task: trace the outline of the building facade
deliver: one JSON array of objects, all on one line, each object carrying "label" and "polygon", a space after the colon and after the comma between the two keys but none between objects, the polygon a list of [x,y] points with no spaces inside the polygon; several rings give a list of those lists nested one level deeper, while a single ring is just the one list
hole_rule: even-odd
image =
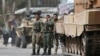
[{"label": "building facade", "polygon": [[31,0],[32,2],[31,6],[32,4],[32,7],[55,7],[59,4],[59,0]]}]

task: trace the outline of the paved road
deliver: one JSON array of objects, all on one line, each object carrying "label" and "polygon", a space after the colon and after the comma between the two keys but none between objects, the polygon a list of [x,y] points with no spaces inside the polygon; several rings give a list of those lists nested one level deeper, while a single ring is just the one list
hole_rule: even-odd
[{"label": "paved road", "polygon": [[[24,49],[15,47],[12,47],[11,44],[7,44],[9,45],[7,47],[2,44],[2,42],[4,41],[0,40],[0,56],[32,56],[30,55],[32,52],[32,45],[30,44],[29,43],[28,48]],[[62,52],[60,48],[58,52],[60,54],[62,54]],[[41,49],[40,54],[44,53],[43,52],[43,49]],[[52,54],[54,54],[54,47],[52,50]]]},{"label": "paved road", "polygon": [[[32,56],[30,55],[31,53],[31,47],[30,46],[26,49],[18,48],[14,47],[13,48],[10,44],[6,47],[0,44],[0,56]],[[58,53],[61,54],[62,54],[61,50],[59,49]],[[40,54],[44,53],[43,52],[43,49],[41,49]],[[54,54],[54,49],[52,49],[52,54]]]},{"label": "paved road", "polygon": [[[3,45],[2,46],[2,41],[0,39],[0,56],[32,56],[30,55],[32,50],[31,51],[32,47],[31,44],[27,46],[29,47],[26,49],[19,48],[15,47],[13,47],[9,44],[7,47]],[[54,47],[52,50],[52,55],[50,56],[76,56],[74,55],[67,55],[69,54],[63,55],[61,49],[59,47],[58,54],[59,55],[53,55],[54,53]],[[40,54],[44,53],[43,52],[43,49],[41,49]],[[43,55],[38,55],[41,56]],[[46,56],[47,56],[47,55],[46,54]]]}]

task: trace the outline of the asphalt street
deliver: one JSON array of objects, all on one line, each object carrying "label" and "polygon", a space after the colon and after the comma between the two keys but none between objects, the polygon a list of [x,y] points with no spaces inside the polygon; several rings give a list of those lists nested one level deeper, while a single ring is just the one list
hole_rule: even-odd
[{"label": "asphalt street", "polygon": [[[26,49],[14,47],[13,48],[9,42],[8,46],[4,46],[2,43],[3,41],[1,38],[0,43],[0,56],[31,56],[32,50],[32,45],[30,43]],[[43,54],[43,49],[41,47],[40,55],[38,56],[41,56],[42,52]],[[63,52],[59,49],[58,53],[61,55],[62,53]],[[52,54],[54,54],[54,47],[52,50]]]},{"label": "asphalt street", "polygon": [[[2,45],[0,45],[0,56],[32,56],[30,55],[31,53],[31,48],[29,47],[25,49],[19,48],[14,47],[10,46],[10,44],[6,47]],[[40,54],[44,53],[43,52],[43,49],[41,49]],[[61,55],[61,51],[59,49],[58,53]],[[52,55],[54,52],[52,48],[52,50]]]},{"label": "asphalt street", "polygon": [[[2,44],[2,42],[4,41],[0,40],[0,56],[33,56],[31,55],[32,51],[32,45],[30,43],[26,49],[25,49],[14,47],[10,46],[12,45],[10,44],[9,43],[7,47]],[[60,49],[59,47],[58,54],[56,55],[54,55],[54,48],[52,48],[52,55],[49,56],[74,56],[76,55],[72,55],[66,54],[66,55],[62,53],[61,47]],[[43,49],[41,48],[40,55],[39,56],[44,56],[42,55],[41,54],[43,53]],[[39,55],[35,55],[37,56]],[[47,56],[46,54],[45,56]]]}]

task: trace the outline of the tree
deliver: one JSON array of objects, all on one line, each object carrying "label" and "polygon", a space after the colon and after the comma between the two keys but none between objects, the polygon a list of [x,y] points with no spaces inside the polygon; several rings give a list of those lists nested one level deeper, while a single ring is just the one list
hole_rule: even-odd
[{"label": "tree", "polygon": [[[0,25],[6,22],[2,22],[6,19],[8,18],[6,17],[8,13],[8,12],[12,15],[14,15],[14,11],[18,9],[26,7],[26,5],[27,1],[25,0],[0,0]],[[2,3],[3,5],[2,1],[6,1],[5,4],[5,8],[3,10]],[[15,4],[16,4],[16,5],[15,6]],[[2,12],[3,11],[5,12]],[[4,17],[1,17],[2,16]]]},{"label": "tree", "polygon": [[6,20],[6,14],[5,16],[6,12],[5,14],[6,5],[5,7],[6,3],[5,0],[2,0],[2,18],[6,27],[7,24],[4,22],[6,22],[5,18]]}]

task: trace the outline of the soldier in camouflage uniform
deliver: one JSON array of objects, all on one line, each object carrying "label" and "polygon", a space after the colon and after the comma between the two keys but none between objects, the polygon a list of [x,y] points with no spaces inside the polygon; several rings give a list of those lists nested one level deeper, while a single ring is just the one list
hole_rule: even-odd
[{"label": "soldier in camouflage uniform", "polygon": [[35,14],[36,20],[37,21],[33,23],[33,28],[32,41],[32,49],[33,47],[32,51],[33,51],[32,55],[35,55],[36,53],[35,54],[36,46],[37,43],[37,55],[39,55],[41,42],[41,25],[42,23],[40,19],[40,14],[38,13]]},{"label": "soldier in camouflage uniform", "polygon": [[[51,55],[51,49],[52,45],[53,33],[53,27],[54,25],[50,18],[50,15],[47,15],[46,18],[47,21],[44,23],[43,22],[43,26],[42,30],[43,36],[42,35],[43,39],[43,45],[44,51],[43,55],[47,55],[45,54]],[[48,47],[48,53],[46,53],[47,49]]]}]

